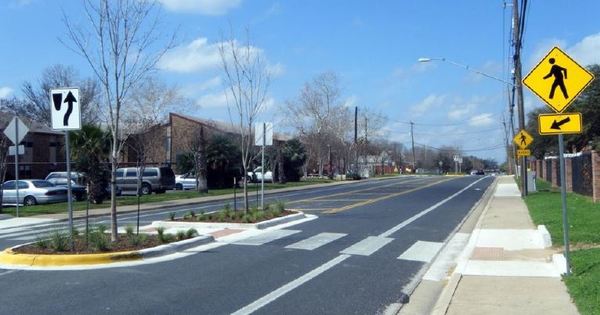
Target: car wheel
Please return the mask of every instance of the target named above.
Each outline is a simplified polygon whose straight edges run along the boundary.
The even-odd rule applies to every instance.
[[[179,183],[180,184],[176,184],[175,189],[178,190],[183,190],[183,185]]]
[[[151,194],[152,190],[150,186],[151,185],[145,184],[143,184],[140,191],[142,195],[147,195]]]
[[[37,204],[35,197],[31,196],[26,196],[24,199],[24,205],[27,206],[32,206]]]

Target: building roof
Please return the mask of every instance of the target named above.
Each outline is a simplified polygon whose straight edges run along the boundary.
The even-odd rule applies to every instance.
[[[60,131],[56,131],[47,126],[35,121],[32,121],[28,119],[23,117],[19,117],[25,124],[29,128],[29,132],[34,133],[50,134],[59,135],[63,135],[64,133]],[[0,130],[4,130],[8,125],[15,115],[9,112],[0,111]]]
[[[238,127],[231,124],[220,121],[211,120],[194,117],[177,113],[170,113],[170,115],[176,116],[211,127],[219,131],[234,134],[239,134]],[[293,137],[283,134],[274,132],[273,137],[275,140],[284,141],[290,140]]]

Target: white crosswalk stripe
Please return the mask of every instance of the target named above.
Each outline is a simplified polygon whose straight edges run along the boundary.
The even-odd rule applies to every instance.
[[[307,250],[313,250],[320,247],[332,242],[347,235],[343,233],[330,233],[324,232],[326,233],[321,233],[300,241],[287,246],[284,248]]]
[[[281,238],[297,233],[302,232],[299,230],[287,230],[284,229],[280,230],[275,230],[264,233],[259,235],[253,236],[243,240],[233,243],[237,245],[246,245],[257,246],[262,245]]]
[[[428,263],[432,260],[442,247],[443,243],[438,242],[417,241],[413,245],[400,255],[397,259],[414,261],[418,261]]]
[[[392,238],[374,236],[370,236],[365,239],[345,249],[340,252],[342,254],[369,256],[386,245],[394,239]]]

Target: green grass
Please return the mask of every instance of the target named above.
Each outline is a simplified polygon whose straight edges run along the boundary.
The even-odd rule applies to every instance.
[[[141,204],[148,203],[162,202],[174,200],[182,200],[200,197],[224,195],[233,193],[233,188],[217,189],[211,190],[207,193],[200,193],[193,191],[178,191],[170,193],[145,195],[140,198]],[[48,204],[25,207],[19,207],[19,216],[30,216],[44,214],[49,214],[62,213],[67,211],[67,203],[57,203],[53,204]],[[265,183],[265,190],[269,190],[276,189],[294,187],[333,182],[332,180],[326,179],[311,179],[298,182],[289,182],[285,184],[271,183]],[[137,196],[122,196],[117,198],[117,206],[133,205],[137,204]],[[73,211],[85,210],[86,206],[86,201],[73,202]],[[90,209],[106,208],[110,207],[110,200],[106,200],[103,204],[90,204]],[[251,195],[258,189],[260,189],[260,183],[256,184],[250,184],[247,189]],[[16,215],[16,207],[3,207],[3,213]],[[243,194],[243,189],[237,188],[237,194]]]
[[[600,248],[595,249],[579,250],[571,253],[571,258],[572,274],[564,279],[571,297],[573,298],[580,313],[584,315],[589,314],[600,314]]]
[[[596,204],[588,197],[572,193],[567,193],[567,207],[569,226],[569,238],[571,243],[576,244],[578,243],[583,244],[600,243],[600,204]],[[550,188],[549,184],[543,181],[538,180],[536,184],[538,188],[538,192],[529,194],[525,199],[528,209],[533,220],[536,225],[545,225],[551,234],[553,244],[559,245],[563,245],[563,232],[561,194],[556,189]]]

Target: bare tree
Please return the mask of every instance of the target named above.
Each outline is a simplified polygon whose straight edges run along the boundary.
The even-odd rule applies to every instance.
[[[341,94],[338,76],[332,72],[326,72],[317,76],[310,82],[305,83],[296,100],[291,100],[286,103],[286,108],[288,123],[295,127],[306,146],[310,157],[316,160],[319,176],[323,176],[323,168],[324,162],[328,157],[327,145],[333,146],[342,145],[347,142],[349,134],[352,129],[349,124],[351,123],[349,109],[343,105],[340,98]]]
[[[242,164],[244,179],[244,198],[245,212],[249,207],[247,181],[247,171],[252,157],[251,153],[253,144],[252,133],[252,128],[265,103],[270,82],[270,75],[267,64],[260,51],[251,45],[248,32],[247,31],[245,43],[241,44],[233,37],[220,43],[219,48],[225,79],[225,84],[227,89],[229,113],[232,123],[239,130],[242,158]]]
[[[25,81],[22,87],[22,91],[25,97],[24,107],[25,117],[45,125],[50,126],[50,120],[49,90],[53,88],[66,87],[79,87],[80,91],[80,99],[82,119],[83,123],[94,124],[98,123],[98,102],[100,91],[100,86],[97,80],[91,79],[80,79],[73,67],[57,64],[44,69],[36,86],[31,81]]]
[[[3,134],[5,133],[0,133],[0,184],[4,182],[7,166],[8,148],[10,144],[10,140]],[[2,189],[0,189],[0,213],[2,213],[2,201],[3,193]],[[2,126],[0,129],[5,130],[3,129],[7,126]]]
[[[155,1],[141,0],[121,0],[117,1],[103,0],[84,0],[84,11],[89,23],[87,28],[73,24],[68,16],[64,15],[64,21],[67,31],[67,36],[71,43],[67,45],[86,60],[100,83],[103,92],[102,109],[106,116],[106,122],[111,134],[111,237],[113,241],[117,240],[116,183],[116,172],[124,139],[121,134],[121,111],[127,99],[129,92],[142,80],[155,69],[158,61],[169,49],[173,47],[174,35],[162,46],[158,41],[159,14],[155,13],[158,9]]]

